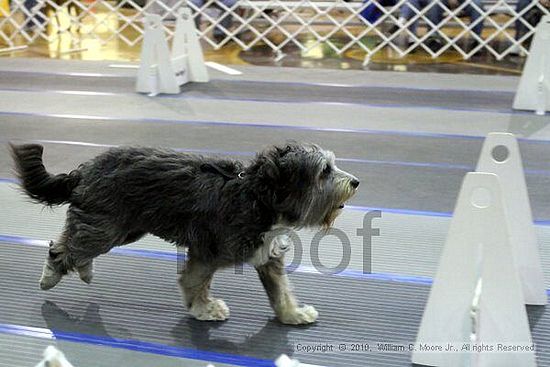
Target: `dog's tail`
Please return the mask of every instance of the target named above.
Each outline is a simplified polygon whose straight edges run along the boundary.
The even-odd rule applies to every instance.
[[[43,146],[36,144],[15,145],[10,143],[10,150],[15,163],[16,173],[26,194],[34,200],[47,205],[57,205],[69,202],[73,190],[78,184],[80,180],[80,175],[78,171],[74,171],[69,174],[63,174],[53,175],[47,172],[43,164],[42,156],[43,152]]]

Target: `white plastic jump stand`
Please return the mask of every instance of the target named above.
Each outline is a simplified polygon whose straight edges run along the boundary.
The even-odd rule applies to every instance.
[[[136,86],[136,91],[156,95],[160,93],[173,94],[180,94],[180,86],[188,82],[208,82],[209,79],[199,41],[195,32],[195,26],[189,8],[181,8],[178,12],[172,50],[171,53],[164,33],[161,16],[154,14],[146,14],[145,19],[145,29]]]
[[[418,334],[416,348],[412,356],[412,363],[442,367],[487,367],[491,366],[506,367],[535,367],[536,363],[534,352],[476,352],[462,350],[461,345],[473,343],[491,345],[499,343],[530,346],[532,342],[519,274],[515,265],[510,241],[507,216],[499,180],[495,174],[474,172],[467,174],[463,182],[438,269],[434,280]],[[420,350],[417,346],[437,344],[445,346],[449,343],[459,348],[454,352],[433,352]]]
[[[47,367],[51,366],[60,367],[74,367],[66,358],[63,353],[53,346],[48,346],[43,353],[43,360],[38,364],[34,367]]]
[[[545,78],[544,74],[542,75],[541,75],[537,83],[537,100],[536,109],[535,113],[538,115],[544,115],[547,108],[546,106],[546,102],[548,91],[548,89],[545,82]]]
[[[543,17],[536,28],[534,38],[531,47],[514,101],[513,107],[514,109],[535,111],[539,115],[543,115],[550,110],[550,16]]]
[[[542,269],[536,233],[533,223],[531,207],[526,184],[521,156],[517,140],[513,134],[507,133],[490,133],[484,142],[476,170],[478,172],[494,173],[499,177],[508,221],[509,234],[516,266],[518,270],[525,300],[525,304],[532,305],[547,305],[547,297],[544,276]]]
[[[199,82],[204,83],[209,81],[209,77],[203,55],[202,48],[200,44],[192,14],[190,8],[179,8],[176,24],[176,28],[172,46],[172,60],[175,65],[176,71],[186,67],[187,71],[188,81],[193,82]]]

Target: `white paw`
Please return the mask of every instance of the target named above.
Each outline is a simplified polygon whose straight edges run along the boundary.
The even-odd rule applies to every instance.
[[[192,305],[189,311],[196,319],[206,321],[221,321],[226,320],[229,316],[230,312],[228,307],[224,301],[220,299],[215,299],[211,298],[207,304],[201,303]]]
[[[44,265],[42,275],[40,281],[40,288],[43,290],[48,290],[52,288],[59,283],[63,276],[59,273],[46,262]]]
[[[295,325],[299,325],[310,324],[316,321],[318,317],[318,313],[313,306],[304,305],[304,306],[293,309],[280,314],[278,317],[281,322],[285,324]]]

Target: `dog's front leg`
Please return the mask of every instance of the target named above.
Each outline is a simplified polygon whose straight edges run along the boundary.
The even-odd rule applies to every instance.
[[[318,314],[314,307],[305,305],[300,307],[292,294],[286,273],[285,273],[283,256],[277,258],[273,258],[263,265],[255,267],[269,298],[271,305],[280,321],[285,324],[299,325],[312,323],[316,321]]]
[[[210,287],[214,273],[216,269],[189,258],[179,279],[179,283],[185,304],[191,314],[198,320],[219,321],[226,320],[229,316],[229,309],[223,300],[214,298],[210,296]]]

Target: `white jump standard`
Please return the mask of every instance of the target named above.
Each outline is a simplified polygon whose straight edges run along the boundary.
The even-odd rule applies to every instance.
[[[539,23],[536,28],[534,37],[528,58],[526,62],[513,105],[514,109],[535,111],[539,115],[543,115],[550,110],[550,16],[546,15]]]
[[[179,94],[181,85],[191,82],[208,82],[209,78],[202,52],[191,13],[189,8],[181,8],[178,13],[171,53],[165,36],[161,16],[153,14],[145,15],[145,30],[137,79],[136,92],[149,93],[154,96],[161,93],[172,94]]]
[[[535,367],[536,361],[525,305],[546,305],[547,299],[538,247],[518,144],[514,136],[506,133],[490,133],[483,146],[476,172],[468,173],[463,182],[435,278],[417,337],[416,348],[412,356],[412,363],[432,366],[457,367],[467,366],[476,367]],[[453,345],[453,348],[438,352],[430,351],[429,346]]]

